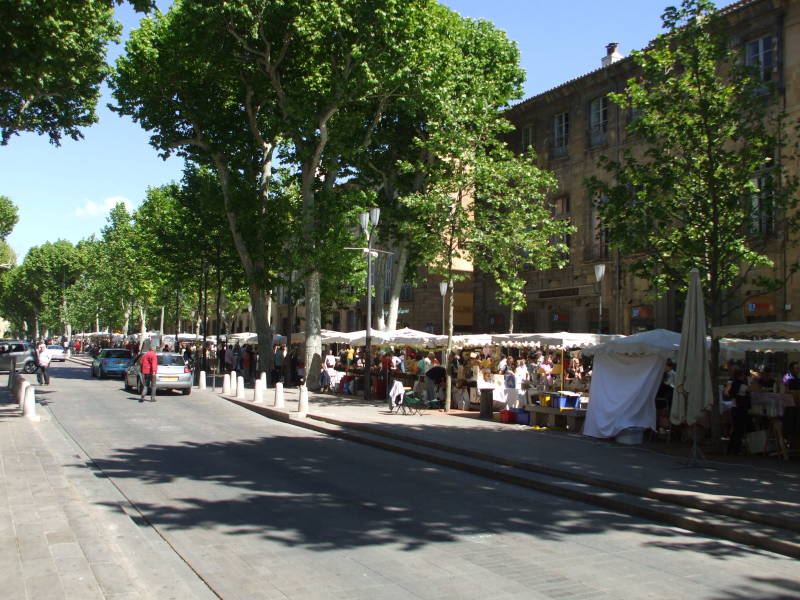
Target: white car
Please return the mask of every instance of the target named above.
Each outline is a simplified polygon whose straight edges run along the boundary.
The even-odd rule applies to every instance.
[[[51,361],[59,361],[64,362],[66,359],[66,353],[65,348],[61,345],[48,345],[47,348],[50,355]]]
[[[193,376],[191,369],[186,363],[182,355],[177,353],[156,352],[158,365],[156,380],[156,390],[173,389],[180,389],[184,395],[188,395],[192,392]],[[126,390],[132,390],[140,394],[144,387],[144,379],[141,373],[141,362],[144,355],[140,354],[128,368],[124,376],[124,386]]]

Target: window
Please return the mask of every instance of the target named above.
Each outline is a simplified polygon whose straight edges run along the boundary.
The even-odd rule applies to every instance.
[[[565,112],[555,115],[553,122],[553,154],[555,157],[564,156],[567,154],[567,149],[569,138],[569,114]]]
[[[414,287],[412,284],[404,282],[401,287],[400,296],[400,301],[405,302],[410,302],[414,300]]]
[[[551,215],[554,217],[558,217],[568,215],[570,211],[570,200],[569,196],[565,195],[556,198],[552,200],[551,209]]]
[[[753,235],[766,235],[775,233],[775,214],[773,197],[772,180],[769,175],[762,175],[751,180],[757,190],[751,194],[749,204],[749,233]]]
[[[589,108],[590,138],[590,146],[596,146],[606,143],[606,136],[608,121],[608,101],[606,96],[602,96],[591,101]]]
[[[775,44],[772,36],[767,36],[746,42],[745,53],[745,64],[757,69],[760,79],[764,81],[771,81],[773,77],[773,71],[775,64]]]
[[[532,126],[527,126],[522,128],[521,134],[522,150],[523,152],[527,151],[530,147],[534,145],[534,131]]]
[[[591,237],[589,241],[589,260],[605,260],[608,256],[608,250],[607,233],[605,228],[602,223],[597,203],[592,203],[591,207],[589,229]],[[601,204],[607,201],[604,195],[598,202]]]

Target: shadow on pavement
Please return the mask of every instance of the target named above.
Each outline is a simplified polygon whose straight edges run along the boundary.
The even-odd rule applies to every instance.
[[[319,551],[391,544],[410,551],[432,543],[451,542],[466,536],[485,536],[490,544],[492,535],[517,531],[548,542],[580,535],[590,554],[593,547],[602,556],[609,540],[597,534],[627,532],[661,537],[661,547],[686,551],[688,534],[588,505],[576,504],[556,497],[540,495],[492,481],[461,474],[388,453],[367,451],[363,459],[358,457],[359,448],[331,438],[275,436],[256,439],[198,444],[190,442],[119,449],[109,458],[94,460],[103,473],[125,486],[125,478],[153,486],[179,481],[182,489],[197,487],[197,496],[184,495],[167,503],[152,503],[131,497],[144,516],[157,527],[175,530],[209,528],[223,531],[228,535],[254,535],[289,546]],[[758,551],[697,537],[702,552],[722,559]]]

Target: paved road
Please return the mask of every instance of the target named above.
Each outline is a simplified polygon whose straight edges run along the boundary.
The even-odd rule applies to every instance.
[[[141,403],[115,380],[90,380],[88,368],[69,364],[53,368],[54,383],[39,396],[62,429],[92,458],[87,464],[69,464],[75,478],[96,473],[95,502],[126,513],[160,545],[158,553],[180,557],[216,594],[225,599],[440,598],[668,598],[751,599],[800,598],[796,561],[577,503],[442,468],[269,420],[222,400],[211,392],[159,395],[157,403]],[[172,597],[195,597],[201,593],[189,583],[172,591]],[[146,567],[138,576],[145,579],[158,576]],[[119,501],[119,492],[132,503]]]

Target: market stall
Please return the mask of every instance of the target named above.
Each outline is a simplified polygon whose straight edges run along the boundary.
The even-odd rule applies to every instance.
[[[585,354],[594,356],[593,371],[588,408],[583,433],[588,436],[602,438],[612,438],[629,429],[641,430],[654,429],[656,425],[656,411],[654,399],[663,377],[665,361],[677,357],[680,340],[679,333],[661,329],[655,329],[609,342],[584,350]]]

